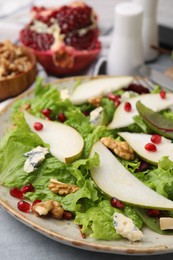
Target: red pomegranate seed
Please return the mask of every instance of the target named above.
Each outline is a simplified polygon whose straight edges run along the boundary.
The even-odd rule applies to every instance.
[[[64,211],[63,215],[63,219],[68,220],[72,220],[74,217],[73,213],[72,213],[69,211]]]
[[[112,93],[109,93],[107,96],[107,98],[113,101],[115,101],[116,97],[117,96]]]
[[[120,98],[120,95],[116,95],[112,93],[109,93],[107,96],[107,98],[113,101],[115,101]]]
[[[26,212],[30,212],[31,208],[31,205],[27,202],[22,200],[18,202],[17,205],[18,209],[23,212],[28,213]]]
[[[145,149],[148,151],[152,152],[156,152],[157,150],[157,146],[156,148],[155,144],[151,143],[147,143],[145,146]]]
[[[120,103],[120,99],[117,98],[114,102],[114,104],[117,108],[119,106],[121,102]]]
[[[37,199],[33,201],[32,206],[32,207],[37,204],[43,201],[41,200]]]
[[[129,102],[125,102],[124,107],[124,109],[126,112],[130,112],[132,109],[132,107],[130,103]]]
[[[41,111],[43,115],[49,118],[52,111],[51,109],[47,108],[43,109],[41,110],[43,111]]]
[[[148,211],[148,215],[151,217],[159,217],[160,215],[160,211],[156,209],[149,209]]]
[[[34,125],[35,130],[39,131],[43,129],[43,124],[39,122],[35,122]]]
[[[88,6],[86,5],[76,6],[71,7],[66,5],[67,6],[62,6],[58,11],[56,15],[56,18],[61,29],[61,33],[68,33],[82,28],[87,27],[92,24],[92,9]]]
[[[10,195],[19,199],[23,199],[24,196],[22,191],[19,189],[15,187],[16,188],[11,188],[10,191]]]
[[[161,90],[160,93],[160,97],[163,99],[167,98],[166,97],[166,92],[163,90]]]
[[[124,204],[119,200],[113,197],[111,200],[111,205],[116,208],[123,209],[124,208]]]
[[[156,144],[157,144],[161,143],[162,137],[160,135],[156,134],[154,134],[153,136],[152,134],[151,141]]]
[[[28,184],[24,186],[20,189],[22,193],[33,192],[35,190],[32,184]]]
[[[110,92],[107,96],[107,98],[113,101],[115,101],[115,95],[111,93]]]
[[[66,121],[67,118],[66,117],[64,114],[65,113],[59,113],[58,116],[58,121],[62,122],[62,123]]]

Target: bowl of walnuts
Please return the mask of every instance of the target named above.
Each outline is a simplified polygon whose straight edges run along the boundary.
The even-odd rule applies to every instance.
[[[27,89],[35,80],[37,74],[36,63],[36,59],[34,55],[28,48],[21,46],[13,44],[11,41],[7,40],[5,41],[0,43],[0,101],[2,101],[9,98],[14,97],[18,95]]]

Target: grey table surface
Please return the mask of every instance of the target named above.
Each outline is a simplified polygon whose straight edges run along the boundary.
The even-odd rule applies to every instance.
[[[66,259],[77,260],[96,260],[100,259],[105,260],[109,260],[113,259],[122,260],[126,259],[130,260],[138,258],[143,259],[147,257],[148,260],[171,260],[173,257],[173,253],[160,255],[135,256],[133,255],[120,255],[103,253],[88,251],[65,245],[59,242],[57,242],[41,234],[20,222],[0,207],[0,260],[47,260],[45,259],[54,260]],[[7,38],[11,38],[11,40],[15,40],[16,32],[21,25],[28,20],[28,10],[24,4],[24,1],[12,0],[4,1],[0,0],[0,40]],[[109,2],[104,0],[86,0],[96,8],[100,15],[103,26],[110,26],[111,13],[105,9],[107,8],[112,9],[114,4],[122,1],[116,0],[109,0]],[[159,0],[158,20],[162,24],[173,27],[173,8],[169,8],[173,5],[173,0]],[[173,62],[165,55],[159,57],[156,61],[149,65],[163,72],[167,67],[173,66]],[[40,0],[30,1],[26,1],[28,8],[31,3],[48,3],[48,1]],[[19,11],[16,12],[14,2],[18,5]],[[9,4],[14,4],[10,8],[13,9],[11,14],[9,8]],[[50,6],[54,1],[49,1]],[[4,16],[2,10],[6,12]],[[19,6],[23,3],[23,7]],[[59,1],[63,3],[63,0]]]

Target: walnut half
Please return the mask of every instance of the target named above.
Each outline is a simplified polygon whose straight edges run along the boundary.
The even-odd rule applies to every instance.
[[[65,183],[61,182],[58,181],[52,178],[50,180],[50,185],[49,183],[48,188],[54,193],[56,193],[60,195],[66,195],[72,193],[73,193],[79,189],[80,188],[75,185]]]
[[[32,207],[32,211],[35,215],[39,217],[48,215],[49,213],[53,216],[52,217],[59,219],[62,219],[64,211],[64,210],[61,205],[58,201],[49,200],[47,201],[41,202],[36,204]]]
[[[133,160],[134,158],[135,154],[133,150],[129,145],[127,142],[123,141],[117,141],[110,137],[103,137],[101,140],[101,141],[105,146],[111,150],[120,157],[126,160]]]
[[[104,97],[100,96],[96,96],[98,97],[95,97],[88,99],[88,103],[96,107],[99,107],[101,105],[102,99]]]

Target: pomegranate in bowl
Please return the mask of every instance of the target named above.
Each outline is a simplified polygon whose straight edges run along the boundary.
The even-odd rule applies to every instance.
[[[93,9],[89,6],[82,2],[76,2],[56,8],[32,7],[32,21],[24,27],[20,32],[19,38],[22,44],[32,49],[37,58],[38,62],[42,65],[49,74],[58,75],[68,75],[75,74],[87,68],[98,55],[101,49],[101,45],[98,39],[98,33],[97,17]]]

